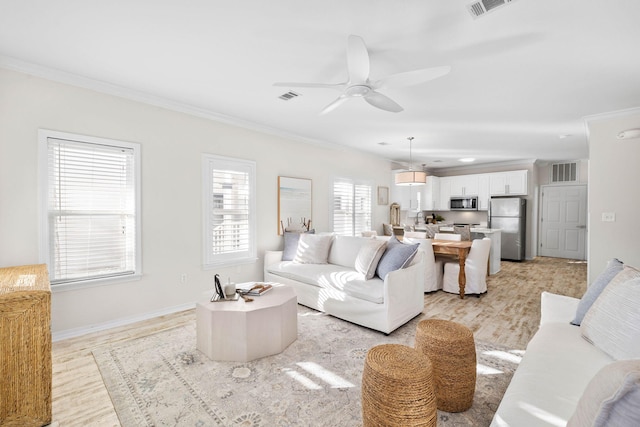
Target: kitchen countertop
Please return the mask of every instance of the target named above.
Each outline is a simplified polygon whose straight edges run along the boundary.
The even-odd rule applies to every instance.
[[[502,231],[501,230],[501,229],[482,227],[474,227],[470,228],[471,233],[472,232],[489,234]],[[453,232],[454,230],[453,226],[441,226],[439,231],[448,232]],[[416,231],[426,231],[426,228],[415,227]]]

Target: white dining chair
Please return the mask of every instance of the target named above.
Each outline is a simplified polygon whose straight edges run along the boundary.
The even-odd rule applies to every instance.
[[[415,238],[421,239],[425,239],[427,238],[427,234],[426,232],[414,231],[405,231],[404,233],[404,237]]]
[[[415,243],[420,243],[420,250],[423,250],[425,254],[425,275],[424,292],[433,292],[442,289],[444,264],[442,260],[435,257],[432,245],[432,239],[428,239],[412,237],[405,237],[403,241],[410,244]]]
[[[433,239],[440,240],[462,241],[461,240],[461,235],[459,234],[445,233],[436,233]]]
[[[487,285],[486,281],[489,255],[491,246],[491,241],[488,237],[483,239],[477,239],[473,240],[470,250],[465,262],[465,273],[466,277],[465,294],[474,294],[478,296],[487,291]],[[460,267],[457,260],[446,261],[444,266],[443,287],[443,291],[458,294],[460,293],[458,278],[459,277]]]

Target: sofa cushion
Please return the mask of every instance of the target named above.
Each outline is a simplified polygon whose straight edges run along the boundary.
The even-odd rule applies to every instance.
[[[622,271],[624,264],[619,260],[614,258],[608,262],[607,266],[604,270],[587,289],[580,301],[576,310],[575,318],[570,322],[575,325],[580,325],[586,313],[604,289],[617,274]]]
[[[333,264],[340,265],[344,267],[353,268],[360,250],[362,246],[373,239],[371,238],[366,238],[358,236],[345,236],[337,235],[334,239],[328,258],[328,263]]]
[[[640,365],[640,359],[614,362],[602,368],[590,382],[580,399],[573,415],[567,423],[567,427],[591,426],[596,427],[621,426],[640,426],[640,420]]]
[[[376,272],[377,276],[384,279],[388,273],[405,267],[409,265],[414,257],[419,247],[419,243],[413,244],[404,244],[397,240],[396,236],[392,236],[387,243],[385,251],[378,264]]]
[[[584,338],[617,360],[636,358],[640,358],[640,300],[640,271],[626,265],[623,270],[613,279],[594,303],[585,316],[580,328]]]
[[[301,234],[298,243],[296,254],[293,260],[293,262],[304,264],[325,264],[327,263],[329,251],[333,240],[333,236],[325,234],[320,235],[312,234]]]
[[[376,277],[369,280],[365,280],[364,275],[358,272],[353,269],[333,264],[301,264],[290,261],[283,261],[266,267],[269,273],[314,286],[327,289],[334,289],[352,297],[379,304],[384,303],[384,282],[380,279]]]
[[[282,260],[287,261],[291,261],[295,257],[297,250],[298,243],[300,235],[304,233],[308,233],[312,234],[316,231],[312,229],[307,232],[291,231],[284,231],[284,247],[282,256]]]
[[[363,244],[356,258],[355,265],[356,271],[363,274],[366,280],[372,279],[375,274],[377,266],[386,248],[386,242],[382,240],[373,239]]]

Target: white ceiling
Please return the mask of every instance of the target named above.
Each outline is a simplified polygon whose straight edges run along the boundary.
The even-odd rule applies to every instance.
[[[65,80],[84,77],[77,83],[156,102],[167,101],[192,111],[303,140],[347,146],[400,162],[409,161],[409,136],[413,136],[413,161],[430,169],[460,165],[458,158],[473,157],[480,163],[538,159],[546,161],[588,158],[587,138],[583,117],[640,107],[640,0],[517,0],[474,21],[465,6],[472,0],[326,0],[321,2],[294,0],[110,0],[36,0],[28,1],[0,0],[0,66]],[[352,100],[322,117],[318,113],[340,93],[324,89],[293,89],[302,95],[288,102],[277,98],[289,89],[272,86],[277,81],[343,83],[346,79],[346,44],[349,33],[361,36],[369,48],[372,80],[399,72],[450,64],[451,74],[418,86],[381,91],[404,107],[404,112],[392,113],[373,108],[361,99]]]

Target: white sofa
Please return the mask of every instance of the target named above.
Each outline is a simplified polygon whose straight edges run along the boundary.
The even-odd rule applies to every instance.
[[[297,292],[298,303],[348,321],[388,334],[407,322],[422,312],[424,307],[425,256],[422,250],[418,251],[408,267],[389,272],[383,280],[376,276],[368,280],[354,268],[357,256],[364,244],[372,238],[335,236],[329,251],[327,264],[303,264],[292,261],[282,261],[282,251],[266,251],[264,263],[264,280],[286,284],[293,286]]]
[[[539,329],[531,340],[493,419],[491,427],[530,427],[640,426],[640,308],[640,271],[613,259],[603,273],[591,285],[581,300],[545,292],[541,296],[541,320]]]
[[[543,292],[541,298],[541,326],[527,346],[525,354],[516,371],[492,421],[491,427],[541,427],[546,426],[553,427],[564,426],[575,411],[578,402],[589,382],[601,368],[612,362],[612,358],[582,337],[580,327],[570,324],[575,315],[579,299]]]

